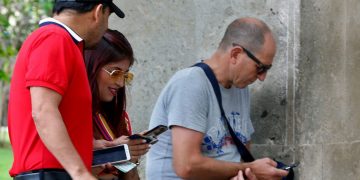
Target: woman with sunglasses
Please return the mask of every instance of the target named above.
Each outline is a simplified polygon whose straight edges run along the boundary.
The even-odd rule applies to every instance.
[[[92,94],[93,123],[94,139],[94,149],[100,149],[121,144],[128,144],[132,160],[132,162],[138,162],[139,158],[149,150],[149,145],[143,142],[145,140],[129,140],[127,137],[132,134],[130,121],[126,112],[126,85],[129,84],[133,77],[133,74],[129,72],[129,68],[133,65],[134,59],[133,51],[130,44],[123,34],[115,30],[107,30],[102,39],[95,49],[85,51],[85,62]],[[122,179],[139,179],[139,178],[136,168],[125,174],[122,174],[113,168],[104,170],[107,174],[112,174],[121,178]]]

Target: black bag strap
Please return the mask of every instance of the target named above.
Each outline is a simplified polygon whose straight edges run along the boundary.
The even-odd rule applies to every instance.
[[[218,103],[220,108],[222,118],[225,120],[228,127],[229,131],[236,146],[244,162],[251,162],[255,160],[251,153],[249,151],[242,142],[238,139],[233,130],[225,114],[222,104],[222,99],[218,82],[215,75],[212,70],[207,64],[201,62],[194,65],[195,66],[202,68],[210,82],[211,82],[213,89],[217,98]]]

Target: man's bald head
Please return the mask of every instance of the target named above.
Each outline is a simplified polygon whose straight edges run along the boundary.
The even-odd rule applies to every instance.
[[[262,21],[258,19],[254,18],[247,17],[245,18],[240,18],[233,21],[227,28],[223,38],[222,39],[218,49],[225,50],[233,45],[233,43],[239,44],[254,53],[259,52],[262,48],[264,44],[267,35],[271,35],[272,39],[271,31],[269,27]]]

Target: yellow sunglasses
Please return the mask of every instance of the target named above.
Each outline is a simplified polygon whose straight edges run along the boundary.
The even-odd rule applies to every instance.
[[[106,72],[107,72],[112,79],[117,81],[118,80],[121,78],[124,78],[126,84],[129,85],[133,79],[134,75],[133,73],[129,72],[125,72],[121,70],[116,69],[111,71],[111,72],[107,70],[104,68],[102,69]]]

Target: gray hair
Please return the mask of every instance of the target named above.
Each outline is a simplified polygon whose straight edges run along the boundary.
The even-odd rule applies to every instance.
[[[258,53],[262,48],[265,40],[265,36],[267,33],[271,33],[271,31],[267,25],[262,21],[254,18],[241,18],[233,21],[227,28],[223,38],[222,39],[219,45],[219,49],[225,50],[230,47],[233,46],[233,43],[239,44],[250,51],[254,53]]]

